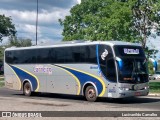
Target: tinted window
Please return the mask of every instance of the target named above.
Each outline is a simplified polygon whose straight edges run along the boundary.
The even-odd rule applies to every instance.
[[[124,57],[122,56],[128,57],[126,56],[130,57],[133,56],[133,57],[137,56],[135,57],[145,57],[144,51],[143,51],[142,47],[138,46],[132,46],[122,45],[120,46],[116,45],[115,47],[114,45],[115,51],[116,56],[120,56]]]
[[[55,51],[56,56],[55,54],[55,56],[56,60],[55,58],[55,63],[64,63],[65,62],[65,58],[64,54],[65,56],[64,49],[62,48],[56,48]]]
[[[49,48],[45,49],[39,49],[37,52],[37,63],[51,63],[55,58],[53,60],[52,56],[54,56],[54,53],[53,49]]]
[[[5,59],[7,63],[13,63],[13,55],[14,57],[13,52],[9,51],[6,51],[5,54]]]
[[[116,75],[115,64],[114,62],[112,50],[110,46],[104,45],[99,45],[99,61],[101,70],[103,74],[108,80],[113,81],[115,82],[116,80]]]
[[[115,62],[113,58],[112,59],[108,59],[107,62],[106,67],[107,65],[106,70],[106,76],[109,80],[114,81],[116,81],[116,75]]]
[[[24,60],[21,62],[21,65],[22,63],[31,63],[32,64],[37,62],[37,52],[38,50],[35,49],[34,50],[22,50],[22,51],[20,51],[24,58]],[[24,51],[24,52],[21,52]],[[15,64],[15,61],[14,61]],[[20,58],[20,59],[22,59]],[[20,57],[20,56],[19,56]],[[20,62],[19,63],[20,63]]]
[[[96,52],[96,46],[88,46],[88,51],[87,49],[88,53],[88,57],[87,61],[90,63],[97,63]]]
[[[7,63],[16,64],[29,63],[27,64],[40,63],[97,63],[96,54],[96,49],[95,45],[90,45],[92,46],[82,46],[70,47],[66,47],[48,48],[36,49],[30,50],[32,49],[26,50],[20,50],[6,51],[5,55],[6,57],[6,61]]]

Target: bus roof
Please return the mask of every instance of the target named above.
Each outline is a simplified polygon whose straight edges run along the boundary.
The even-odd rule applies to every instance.
[[[121,41],[77,41],[79,42],[75,41],[71,41],[67,42],[63,42],[57,43],[53,45],[39,46],[22,47],[12,47],[5,49],[8,50],[14,50],[29,49],[33,49],[44,48],[59,47],[75,46],[90,45],[103,44],[112,46],[117,45],[124,45],[137,46],[141,46],[140,44],[127,42]]]

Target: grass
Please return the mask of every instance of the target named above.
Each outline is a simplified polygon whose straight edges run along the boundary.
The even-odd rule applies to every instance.
[[[150,82],[149,84],[150,88],[150,92],[153,93],[160,93],[160,82]]]
[[[0,81],[4,81],[4,78],[0,78]]]
[[[4,77],[0,78],[0,87],[3,87],[4,85],[4,78],[2,78]]]
[[[0,87],[3,87],[4,86],[4,82],[0,82]]]

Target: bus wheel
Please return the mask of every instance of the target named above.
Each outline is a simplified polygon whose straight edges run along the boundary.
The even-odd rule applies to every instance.
[[[96,101],[97,98],[95,88],[92,86],[88,86],[85,91],[85,96],[86,100],[92,102]]]
[[[27,82],[24,84],[23,91],[24,95],[27,96],[31,96],[32,91],[31,90],[31,86],[29,82]]]

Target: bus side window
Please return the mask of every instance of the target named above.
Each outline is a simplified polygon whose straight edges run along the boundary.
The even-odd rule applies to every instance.
[[[5,60],[7,63],[11,63],[12,65],[13,61],[13,52],[11,51],[6,51],[5,54]]]
[[[100,68],[102,72],[106,79],[108,79],[110,81],[116,82],[116,74],[115,65],[113,57],[113,53],[111,47],[106,45],[99,45],[99,52],[98,50],[99,54],[99,62]],[[104,51],[105,53],[107,50],[108,54],[103,58]]]

